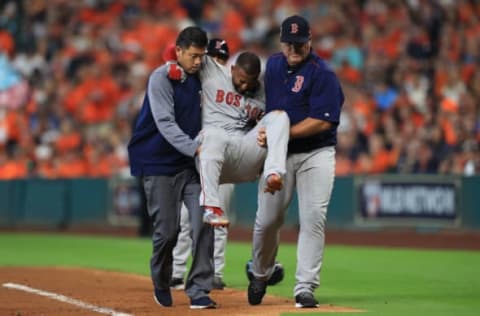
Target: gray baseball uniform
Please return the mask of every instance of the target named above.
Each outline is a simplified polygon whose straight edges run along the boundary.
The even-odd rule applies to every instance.
[[[285,164],[290,125],[288,117],[284,111],[273,111],[266,115],[252,128],[249,122],[249,112],[265,109],[263,88],[259,88],[254,96],[246,96],[238,93],[233,84],[230,69],[218,63],[210,57],[206,57],[203,68],[200,73],[203,91],[202,108],[204,128],[200,134],[202,145],[200,153],[197,157],[197,167],[201,176],[202,189],[200,200],[200,205],[220,207],[218,192],[219,183],[233,183],[253,181],[261,174],[263,168],[265,175],[276,173],[284,177],[286,171]],[[259,127],[265,127],[266,131],[268,150],[258,145],[256,139]]]
[[[219,175],[222,183],[249,181],[255,180],[261,172],[266,156],[267,174],[275,172],[284,175],[285,167],[286,145],[288,141],[289,122],[283,112],[271,113],[261,120],[253,130],[249,121],[249,112],[259,110],[263,111],[265,107],[263,89],[259,89],[256,95],[252,98],[248,98],[237,93],[233,85],[229,68],[218,63],[212,58],[206,57],[200,74],[203,88],[202,121],[204,129],[201,133],[203,140],[200,161],[197,166],[201,167],[200,172],[206,176],[202,176],[206,201],[205,205],[221,207],[228,215],[229,211],[229,204],[233,191],[233,185],[224,184],[219,186]],[[181,231],[175,248],[173,252],[174,259],[173,278],[182,278],[185,272],[191,241],[189,237],[188,214],[183,210],[181,224]],[[218,226],[215,230],[215,245],[214,252],[215,276],[222,278],[225,261],[224,253],[227,236],[227,228]],[[266,126],[270,154],[267,156],[267,150],[256,144],[256,135],[259,126]],[[209,160],[211,156],[219,159]],[[206,156],[207,162],[201,163]]]

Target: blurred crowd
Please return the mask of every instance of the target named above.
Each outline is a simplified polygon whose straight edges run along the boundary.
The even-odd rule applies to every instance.
[[[229,1],[197,0],[77,0],[0,0],[0,179],[35,177],[45,178],[104,177],[129,174],[126,147],[136,115],[140,107],[149,73],[163,62],[162,55],[164,48],[175,40],[177,33],[186,26],[196,24],[204,28],[210,36],[226,39],[233,54],[246,49],[254,51],[264,58],[279,50],[279,23],[294,12],[305,16],[312,25],[312,43],[314,50],[330,64],[341,80],[346,96],[338,134],[336,175],[391,173],[431,173],[471,175],[480,173],[480,19],[480,0],[341,0],[321,1],[293,0],[233,0]]]

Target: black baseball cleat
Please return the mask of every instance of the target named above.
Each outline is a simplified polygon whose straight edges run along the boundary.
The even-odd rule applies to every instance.
[[[295,303],[295,308],[315,308],[319,306],[319,302],[314,297],[313,293],[309,292],[302,292],[295,296],[296,305]]]
[[[169,284],[170,288],[174,290],[184,290],[185,288],[185,284],[183,279],[181,278],[172,278]]]
[[[211,297],[206,296],[195,299],[191,299],[191,302],[190,309],[215,309],[217,305],[214,301],[209,298]]]
[[[164,307],[168,307],[172,306],[172,298],[171,294],[170,289],[165,289],[167,290],[154,288],[154,299],[156,303]]]
[[[272,274],[268,280],[267,283],[268,286],[272,286],[277,284],[281,282],[284,278],[284,269],[281,263],[275,261],[274,270]],[[252,266],[253,263],[251,258],[247,263],[246,266],[246,272],[248,280],[250,281],[254,279],[254,278]]]
[[[250,305],[257,305],[261,303],[263,298],[266,293],[267,282],[255,279],[254,279],[250,281],[248,288],[248,301]]]
[[[281,263],[275,262],[274,269],[274,270],[267,282],[268,285],[271,286],[275,285],[281,282],[284,278],[284,269]]]
[[[227,286],[226,285],[222,279],[221,277],[214,277],[213,281],[212,286],[214,290],[225,290],[223,289]]]

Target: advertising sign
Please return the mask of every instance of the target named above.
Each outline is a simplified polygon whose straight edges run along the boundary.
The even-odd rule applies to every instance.
[[[390,181],[387,179],[370,179],[366,178],[358,187],[358,191],[360,216],[365,221],[386,220],[392,223],[401,223],[406,220],[412,223],[418,223],[418,220],[426,220],[443,221],[447,223],[453,223],[458,217],[457,193],[458,189],[454,181],[438,182],[434,181],[430,182],[426,181],[413,182],[403,181]]]

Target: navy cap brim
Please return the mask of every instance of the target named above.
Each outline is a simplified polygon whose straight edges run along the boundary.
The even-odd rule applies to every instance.
[[[306,37],[294,36],[288,36],[291,34],[286,34],[288,35],[282,35],[280,39],[281,42],[286,43],[305,43],[309,41],[310,37]]]

